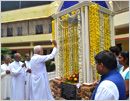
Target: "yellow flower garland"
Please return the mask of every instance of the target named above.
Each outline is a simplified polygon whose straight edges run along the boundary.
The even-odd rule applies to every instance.
[[[96,67],[94,58],[96,54],[100,52],[100,51],[106,49],[104,50],[109,50],[109,48],[111,44],[110,34],[111,34],[110,30],[109,26],[110,28],[110,19],[108,15],[109,14],[104,14],[104,15],[100,12],[99,14],[98,10],[99,8],[97,4],[93,5],[92,4],[89,8],[89,16],[90,22],[89,20],[90,30],[90,56],[91,64],[94,68],[93,67],[94,71],[93,70],[94,74],[94,81],[95,79],[99,80],[99,75],[96,70]],[[99,18],[100,15],[100,20]],[[104,22],[103,20],[104,18]],[[95,77],[96,75],[96,79]]]
[[[66,79],[69,75],[69,43],[68,30],[67,28],[64,29],[65,41],[65,77]],[[68,26],[68,22],[64,22],[64,26],[67,27]]]
[[[100,52],[100,39],[99,24],[99,15],[98,10],[99,8],[97,4],[90,6],[89,9],[89,14],[90,24],[89,22],[90,26],[90,51],[91,57],[90,55],[91,62],[92,67],[95,63],[94,60],[94,56],[98,53]]]
[[[110,42],[111,44],[110,39],[110,35],[109,32],[110,34],[109,29],[110,31],[109,26],[109,19],[105,19],[109,17],[108,14],[104,14],[104,29],[105,43],[105,50],[109,50],[110,46]]]
[[[52,23],[52,39],[55,39],[55,20],[53,20]],[[54,44],[52,44],[53,46],[54,48]]]
[[[73,58],[74,56],[73,61],[73,73],[76,73],[77,75],[78,71],[78,59],[77,52],[78,48],[77,44],[78,46],[77,41],[77,24],[73,24]]]
[[[81,9],[84,13],[85,10],[85,7],[81,7]]]
[[[80,19],[81,21],[80,14],[80,10],[75,10],[77,11],[72,11],[71,13],[72,15],[67,14],[62,16],[60,20],[60,17],[58,21],[58,27],[59,25],[58,30],[59,30],[58,33],[59,36],[58,37],[59,53],[58,58],[59,60],[57,61],[61,61],[63,62],[59,62],[59,66],[57,67],[59,67],[58,71],[60,71],[57,73],[63,73],[59,75],[61,76],[59,77],[63,77],[63,74],[65,74],[64,77],[66,78],[70,76],[68,75],[73,73],[72,72],[77,74],[78,72],[79,74],[80,81],[78,82],[82,83],[82,62],[81,45],[81,28]],[[77,17],[75,16],[78,15],[77,18],[78,16],[78,24],[72,24],[73,20]],[[72,20],[71,23],[65,22],[67,21],[69,17],[73,19]],[[68,30],[69,28],[69,32]]]
[[[89,16],[90,22],[89,20],[90,30],[90,56],[91,64],[94,68],[93,67],[94,73],[94,79],[98,79],[99,79],[99,75],[96,70],[96,67],[94,58],[96,54],[100,52],[100,37],[99,22],[99,17],[98,8],[99,10],[98,4],[94,4],[96,5],[91,5],[89,8]],[[95,77],[96,75],[96,78]]]
[[[71,16],[68,14],[62,16],[60,20],[59,18],[59,23],[58,23],[60,27],[59,28],[58,36],[59,48],[59,60],[57,60],[62,62],[59,62],[59,71],[61,78],[65,73],[64,77],[69,77],[69,73],[70,75],[72,72],[77,74],[79,71],[79,82],[82,83],[82,62],[81,45],[81,32],[80,15],[80,10],[76,10],[78,11],[73,11],[70,13],[72,14]],[[99,9],[98,5],[96,4],[89,7],[89,16],[90,34],[90,56],[91,64],[94,68],[94,74],[96,77],[96,79],[99,79],[99,76],[97,72],[96,71],[94,56],[102,50],[103,50],[101,46],[102,45],[104,44],[106,51],[107,50],[108,50],[110,46],[110,31],[109,25],[110,27],[109,20],[111,19],[104,19],[104,29],[100,29],[99,31],[99,22],[100,22],[98,9]],[[70,27],[67,21],[69,17],[74,18],[74,17],[77,13],[78,12],[78,24],[73,24],[71,23],[72,27],[71,25],[72,28],[68,28]],[[106,18],[109,16],[104,14],[104,18]],[[103,38],[104,37],[104,43],[102,39],[100,39],[100,37]],[[84,10],[84,7],[80,8],[83,10]],[[104,30],[104,35],[103,37],[103,32],[102,30]],[[55,31],[52,31],[52,35],[54,32]],[[51,36],[54,38],[54,35]],[[68,29],[70,30],[68,33]],[[53,29],[55,28],[53,27],[52,27]],[[100,32],[102,31],[102,33]],[[78,56],[77,54],[78,52]],[[53,23],[54,25],[54,22]],[[101,41],[101,44],[100,43]],[[74,44],[71,44],[72,43]]]

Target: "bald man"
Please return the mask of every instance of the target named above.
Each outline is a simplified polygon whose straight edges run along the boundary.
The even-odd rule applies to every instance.
[[[21,57],[20,53],[15,53],[14,56],[15,61],[10,64],[10,69],[13,77],[12,77],[11,92],[11,98],[9,99],[14,100],[24,100],[25,98],[24,91],[25,93],[24,89],[25,91],[25,68],[26,64],[21,62],[20,63]]]
[[[49,86],[49,82],[48,81],[46,68],[45,63],[47,61],[54,58],[57,52],[57,44],[55,40],[52,40],[52,42],[54,45],[54,47],[52,53],[49,55],[43,55],[43,50],[40,45],[34,47],[34,53],[33,57],[32,57],[30,62],[31,64],[31,68],[32,72],[31,76],[30,95],[30,100],[54,100],[53,95],[52,97],[51,91]]]

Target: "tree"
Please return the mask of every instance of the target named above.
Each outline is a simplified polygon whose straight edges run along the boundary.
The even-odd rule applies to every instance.
[[[12,51],[7,49],[7,48],[1,48],[1,62],[2,64],[3,57],[7,55],[11,57],[12,56],[11,52]]]
[[[53,61],[49,60],[45,62],[47,72],[50,72],[55,70],[55,64],[51,62]]]

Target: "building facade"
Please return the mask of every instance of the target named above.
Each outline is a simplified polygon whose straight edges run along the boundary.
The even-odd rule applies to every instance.
[[[32,57],[33,53],[33,47],[37,45],[41,45],[44,51],[44,54],[49,54],[52,50],[52,45],[50,41],[51,38],[52,40],[52,36],[51,21],[54,19],[51,17],[56,11],[56,5],[60,5],[60,4],[65,2],[63,1],[56,1],[49,4],[40,6],[24,8],[20,9],[13,10],[9,11],[1,12],[1,47],[6,48],[7,48],[10,50],[12,50],[12,54],[18,52],[23,56],[24,56],[24,54],[28,52]],[[122,50],[129,50],[129,1],[113,1],[113,9],[116,13],[116,15],[114,16],[114,20],[115,38],[115,45],[119,46],[121,49]],[[72,5],[69,2],[70,6]]]
[[[43,48],[43,54],[50,54],[53,48],[50,39],[52,39],[52,26],[51,21],[54,19],[50,16],[55,13],[55,5],[60,3],[62,1],[56,1],[49,4],[40,6],[24,8],[15,10],[7,11],[1,13],[1,47],[6,48],[10,50],[12,50],[12,54],[19,52],[23,57],[25,53],[30,53],[31,57],[33,54],[33,50],[34,46],[39,45]]]
[[[125,50],[129,51],[129,1],[114,1],[113,4],[114,12],[115,10],[116,14],[114,17],[114,21],[115,35],[115,45],[120,47],[121,50]]]

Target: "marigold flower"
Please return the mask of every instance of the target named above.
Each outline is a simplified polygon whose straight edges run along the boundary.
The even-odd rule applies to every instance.
[[[74,81],[77,81],[77,78],[74,78]]]
[[[72,76],[75,77],[75,75]]]

